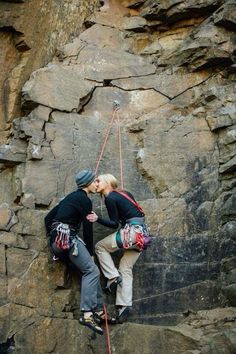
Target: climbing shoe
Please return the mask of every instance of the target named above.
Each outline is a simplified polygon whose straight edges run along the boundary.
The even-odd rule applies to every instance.
[[[96,322],[92,314],[90,317],[86,317],[86,318],[83,316],[80,317],[79,322],[81,325],[86,326],[95,332],[101,335],[103,335],[103,330]]]
[[[94,312],[94,319],[97,323],[97,324],[101,325],[105,323],[106,322],[105,313],[103,310],[102,311]],[[108,324],[114,324],[118,323],[116,321],[116,317],[112,317],[108,315],[107,316],[107,320]]]
[[[117,313],[116,318],[117,323],[122,324],[124,322],[126,322],[129,315],[131,311],[131,307],[125,306],[121,306],[117,309]]]
[[[121,285],[122,281],[122,278],[119,276],[113,279],[109,280],[108,280],[106,288],[106,292],[107,291],[111,293],[115,293],[118,285]]]

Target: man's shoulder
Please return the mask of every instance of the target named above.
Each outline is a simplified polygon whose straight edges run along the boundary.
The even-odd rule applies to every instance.
[[[79,196],[84,194],[83,190],[79,189],[75,190],[67,194],[65,197],[66,198],[74,196]]]
[[[69,199],[75,196],[76,196],[76,191],[73,191],[71,192],[66,195],[65,196],[60,202],[60,203],[64,202]]]
[[[81,189],[79,189],[69,194],[71,198],[76,200],[85,201],[91,202],[91,199],[90,199],[85,191]]]

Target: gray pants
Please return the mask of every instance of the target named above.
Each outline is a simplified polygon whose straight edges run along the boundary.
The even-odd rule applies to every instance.
[[[119,249],[116,242],[116,232],[115,232],[98,242],[95,247],[95,251],[99,261],[102,271],[104,275],[107,279],[111,279],[116,277],[120,275],[122,276],[122,284],[117,286],[116,299],[116,305],[123,306],[132,306],[133,274],[132,270],[134,265],[138,259],[141,253],[134,250],[125,250],[119,264],[119,270],[115,266],[111,254]]]
[[[52,250],[54,254],[65,261],[69,260],[82,274],[81,288],[80,307],[81,311],[85,312],[97,310],[101,310],[103,307],[103,298],[102,291],[100,283],[100,272],[98,268],[94,262],[85,245],[81,239],[77,241],[78,252],[77,256],[72,255],[74,246],[68,251],[64,251],[60,249],[56,246],[55,241],[52,245]]]

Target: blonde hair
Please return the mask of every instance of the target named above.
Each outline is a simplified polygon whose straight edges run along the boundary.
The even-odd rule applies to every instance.
[[[118,180],[111,174],[102,174],[104,175],[99,175],[98,177],[101,181],[106,183],[108,185],[115,189],[116,188],[118,187]]]

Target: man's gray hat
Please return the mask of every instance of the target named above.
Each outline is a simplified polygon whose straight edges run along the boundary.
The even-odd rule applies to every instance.
[[[93,182],[95,178],[95,174],[91,171],[87,170],[83,170],[79,172],[75,175],[75,180],[78,188],[80,189],[86,187]]]

